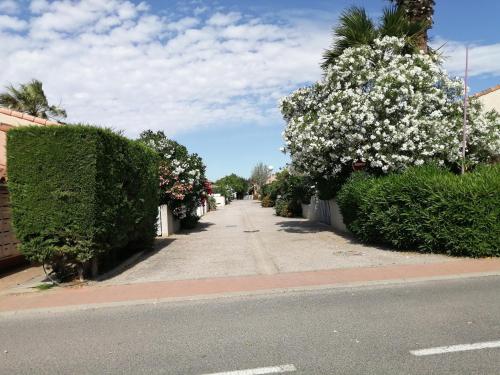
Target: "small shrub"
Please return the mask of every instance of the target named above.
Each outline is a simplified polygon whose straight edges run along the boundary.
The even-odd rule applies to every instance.
[[[287,217],[291,217],[293,216],[291,212],[288,208],[288,203],[285,199],[279,198],[278,198],[275,205],[275,211],[277,216]]]
[[[261,202],[261,206],[264,207],[274,207],[275,203],[271,198],[270,195],[265,195],[262,200]]]
[[[294,200],[290,200],[283,198],[279,198],[276,202],[275,207],[276,215],[284,217],[294,217],[302,215],[302,208],[300,203]]]
[[[71,268],[83,269],[93,259],[105,260],[122,252],[137,248],[143,249],[151,246],[156,234],[156,222],[158,202],[158,167],[156,154],[145,146],[104,129],[95,127],[71,125],[67,126],[41,127],[34,126],[12,129],[8,134],[9,191],[12,203],[14,230],[21,243],[20,249],[29,261],[49,263],[55,271],[62,273]]]
[[[217,208],[216,200],[215,197],[211,196],[209,196],[208,199],[208,205],[209,211],[215,211]]]
[[[476,171],[459,176],[435,166],[412,167],[400,174],[392,174],[385,177],[374,178],[358,173],[354,174],[339,192],[338,200],[346,225],[355,236],[364,241],[387,244],[399,249],[417,249],[424,252],[441,252],[459,256],[471,256],[475,257],[500,256],[500,165],[480,166]]]
[[[272,182],[263,186],[262,193],[263,193],[262,206],[265,207],[270,207],[275,206],[277,215],[286,217],[301,216],[302,214],[301,203],[309,204],[313,192],[310,181],[303,176],[292,174],[286,169],[276,174],[276,179]]]

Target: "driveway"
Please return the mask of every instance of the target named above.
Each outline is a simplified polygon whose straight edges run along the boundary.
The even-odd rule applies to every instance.
[[[183,232],[167,238],[158,240],[156,250],[146,254],[136,262],[119,274],[104,281],[111,284],[192,279],[262,274],[267,275],[280,273],[356,267],[372,267],[399,264],[417,264],[452,261],[458,259],[441,255],[406,252],[396,252],[361,244],[347,236],[340,235],[332,231],[328,226],[299,218],[284,218],[275,216],[273,208],[262,208],[259,202],[244,200],[233,202],[225,207],[209,213],[202,218],[197,229]]]

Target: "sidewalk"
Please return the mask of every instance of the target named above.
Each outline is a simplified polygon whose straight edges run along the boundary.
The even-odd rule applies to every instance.
[[[0,275],[0,295],[9,293],[19,287],[26,287],[26,285],[36,285],[46,278],[42,267],[38,266],[21,266]]]
[[[224,277],[189,280],[163,281],[115,285],[93,285],[76,288],[57,288],[46,291],[4,296],[0,296],[0,312],[13,312],[21,310],[43,309],[54,310],[64,308],[81,306],[92,307],[163,301],[174,299],[206,298],[211,296],[234,295],[270,291],[342,286],[392,282],[403,282],[430,279],[464,277],[487,275],[500,275],[500,258],[492,259],[469,259],[441,263],[398,265],[379,267],[366,267],[285,273],[270,275],[258,275],[231,277]]]

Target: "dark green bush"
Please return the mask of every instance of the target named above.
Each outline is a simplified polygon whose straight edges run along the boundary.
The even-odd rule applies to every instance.
[[[196,228],[196,227],[198,224],[200,217],[196,216],[198,215],[188,215],[182,219],[181,220],[181,228],[183,229],[187,229],[187,230]]]
[[[132,248],[146,248],[151,246],[155,236],[158,199],[158,167],[156,154],[147,147],[104,129],[87,126],[76,125],[51,127],[24,127],[11,130],[8,134],[9,189],[12,202],[14,229],[21,243],[21,251],[30,261],[50,263],[56,270],[65,267],[82,267],[95,258],[105,262],[107,257]]]
[[[278,198],[275,204],[275,211],[277,216],[287,217],[291,217],[293,216],[291,212],[288,208],[288,204],[287,200],[280,198]]]
[[[439,252],[459,256],[500,256],[500,165],[479,166],[474,172],[459,176],[435,166],[412,167],[400,174],[393,174],[383,177],[375,178],[356,172],[341,189],[337,197],[346,225],[355,236],[364,241],[390,245],[400,249],[417,249],[424,252]]]
[[[276,174],[276,179],[272,182],[263,186],[262,191],[263,198],[262,201],[262,206],[267,207],[275,206],[277,215],[286,217],[299,216],[302,214],[301,203],[309,204],[313,190],[311,187],[311,182],[304,176],[292,174],[286,169]]]

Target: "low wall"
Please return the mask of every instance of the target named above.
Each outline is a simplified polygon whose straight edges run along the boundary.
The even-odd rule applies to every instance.
[[[166,237],[179,232],[181,228],[180,220],[175,217],[170,210],[167,205],[162,205],[158,208],[157,231],[157,236]],[[200,206],[196,209],[195,214],[199,217],[204,216],[208,211],[208,203],[206,202]]]
[[[204,216],[208,211],[208,203],[206,202],[202,204],[202,205],[197,208],[196,213],[197,216],[200,217]]]
[[[343,221],[343,218],[338,205],[335,199],[327,200],[321,200],[316,197],[312,197],[310,204],[302,204],[303,217],[309,220],[321,222],[328,225],[332,226],[336,230],[343,232],[348,232],[348,231]]]
[[[213,196],[215,199],[217,207],[224,207],[226,205],[225,201],[225,197],[219,194],[214,194]]]
[[[342,214],[340,210],[340,208],[336,200],[334,199],[333,199],[329,201],[330,203],[331,226],[335,229],[342,232],[346,233],[349,231],[344,223]]]
[[[180,220],[174,217],[171,211],[166,204],[159,207],[157,236],[166,237],[178,232],[179,232],[180,228]]]

